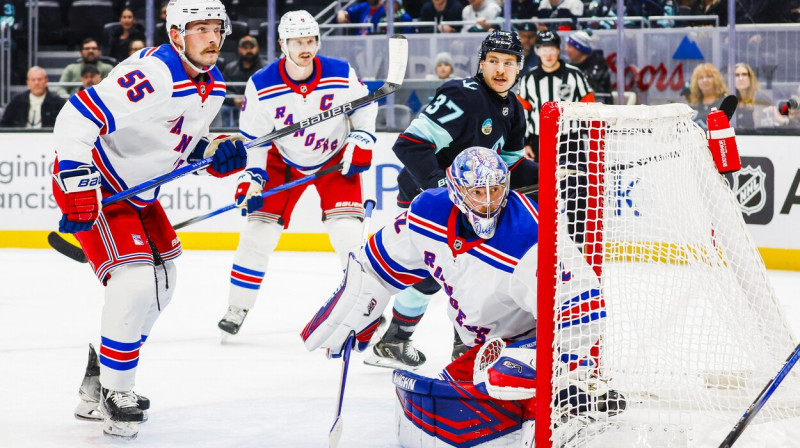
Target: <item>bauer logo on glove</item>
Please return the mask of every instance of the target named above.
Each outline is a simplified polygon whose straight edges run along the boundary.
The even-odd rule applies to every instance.
[[[372,150],[375,145],[376,137],[370,133],[365,131],[356,130],[350,133],[345,140],[345,145],[342,160],[343,164],[342,173],[344,176],[348,176],[365,171],[371,166],[372,154]]]

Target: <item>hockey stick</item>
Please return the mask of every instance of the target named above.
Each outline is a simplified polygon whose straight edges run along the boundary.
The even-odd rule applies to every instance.
[[[351,332],[345,342],[341,355],[342,359],[342,370],[337,401],[337,409],[334,422],[329,433],[329,448],[336,448],[340,439],[343,428],[341,414],[345,388],[350,356],[351,351],[356,342],[355,337],[355,332]],[[369,235],[369,225],[375,204],[374,199],[367,199],[364,204],[365,210],[361,243],[360,249],[363,249],[367,243]],[[337,355],[332,354],[328,350],[327,357],[337,357]]]
[[[397,91],[402,85],[404,79],[408,57],[408,44],[406,38],[401,35],[393,35],[389,40],[389,67],[386,81],[380,88],[365,96],[344,104],[334,107],[321,113],[246,143],[244,147],[249,148],[260,146],[339,115],[349,113],[362,106],[387,96]],[[195,162],[176,170],[157,177],[103,199],[102,205],[106,206],[131,197],[160,185],[201,169],[210,164],[213,159],[209,157]]]
[[[408,44],[406,38],[401,35],[393,35],[389,41],[389,67],[386,81],[383,86],[368,95],[350,102],[330,109],[318,115],[311,117],[262,137],[247,143],[246,148],[258,146],[341,114],[351,112],[357,108],[392,94],[401,87],[404,79],[408,58]],[[101,202],[103,206],[127,199],[142,192],[200,169],[210,164],[212,158],[206,158],[174,171],[147,181],[132,188],[108,197]],[[65,240],[57,232],[50,232],[47,237],[49,245],[67,257],[86,264],[87,260],[82,250]],[[197,221],[186,222],[177,224],[174,228],[178,229]],[[201,218],[205,219],[216,215],[212,214]],[[228,210],[222,210],[217,213],[221,213]]]
[[[48,235],[48,241],[51,247],[60,253],[78,262],[85,263],[88,261],[82,249],[66,240],[59,234],[51,231]],[[261,196],[265,198],[294,187],[306,183],[342,169],[344,163],[342,163],[326,168],[315,173],[275,187],[269,190],[263,192]],[[174,229],[177,230],[220,214],[238,207],[234,203],[210,212],[206,214],[194,217],[173,226]]]
[[[337,448],[343,429],[341,414],[343,401],[350,356],[352,348],[355,344],[355,332],[351,331],[350,334],[346,340],[342,356],[342,371],[339,386],[339,394],[337,400],[337,410],[334,422],[329,433],[329,448]]]
[[[776,376],[772,378],[754,401],[745,412],[738,422],[734,425],[732,429],[719,447],[722,448],[728,448],[732,446],[744,430],[764,405],[790,371],[800,358],[800,343],[788,358],[783,366],[779,371]]]

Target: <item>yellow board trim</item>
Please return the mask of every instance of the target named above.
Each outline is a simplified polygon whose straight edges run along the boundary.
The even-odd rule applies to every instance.
[[[184,249],[195,250],[235,250],[238,243],[238,233],[208,232],[178,232]],[[309,233],[287,233],[282,234],[277,250],[288,251],[333,251],[328,238],[327,234]],[[0,230],[0,248],[31,248],[42,249],[49,248],[47,241],[47,235],[50,231],[32,231]],[[768,269],[781,270],[800,271],[800,250],[796,249],[768,248],[758,248],[760,253]],[[78,244],[72,235],[62,234],[68,241]]]
[[[183,248],[191,250],[235,250],[238,244],[239,233],[207,232],[178,232]],[[292,233],[284,232],[276,249],[283,251],[301,251],[332,252],[333,250],[327,234],[309,233]],[[47,239],[48,231],[7,231],[0,231],[0,248],[50,248]],[[60,234],[74,244],[78,244],[72,235],[66,234]]]

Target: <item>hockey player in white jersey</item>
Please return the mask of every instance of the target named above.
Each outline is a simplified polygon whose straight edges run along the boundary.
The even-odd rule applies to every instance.
[[[230,34],[230,23],[220,0],[172,0],[166,7],[170,44],[141,50],[121,63],[99,84],[73,95],[58,116],[54,130],[57,157],[54,169],[54,195],[63,215],[59,225],[59,231],[75,234],[99,280],[106,286],[101,321],[101,337],[99,355],[90,347],[89,361],[80,391],[81,401],[75,413],[78,419],[103,420],[105,434],[134,438],[150,404],[149,400],[133,392],[140,348],[147,338],[157,318],[171,300],[176,284],[176,269],[173,261],[182,251],[180,242],[157,198],[158,187],[103,208],[100,199],[174,170],[185,163],[204,158],[213,158],[206,172],[223,177],[244,168],[247,155],[241,137],[208,138],[209,125],[221,107],[226,89],[221,73],[215,66],[225,35]]]
[[[446,188],[427,189],[414,199],[409,209],[371,237],[358,256],[351,254],[343,283],[303,330],[302,337],[307,349],[330,349],[332,353],[340,353],[348,335],[355,333],[358,351],[366,348],[391,295],[429,276],[435,278],[449,298],[447,312],[463,342],[471,349],[446,367],[442,377],[447,381],[475,381],[485,400],[528,400],[535,396],[535,344],[509,344],[498,356],[510,362],[493,364],[481,378],[473,378],[473,365],[479,346],[496,337],[511,343],[535,338],[536,318],[536,273],[538,230],[537,206],[524,196],[509,190],[509,170],[497,152],[486,148],[472,147],[460,152],[446,172]],[[565,368],[573,370],[590,359],[590,350],[601,334],[605,311],[598,280],[588,263],[584,261],[575,266],[561,266],[570,276],[566,280],[571,291],[569,305],[575,325],[561,331],[571,331],[579,325],[581,340],[572,346],[560,348]],[[563,260],[582,260],[575,245],[562,248],[577,255]]]
[[[254,306],[259,289],[264,279],[270,255],[275,248],[284,228],[288,227],[294,206],[308,183],[263,199],[261,192],[343,162],[343,170],[313,180],[321,200],[322,219],[333,247],[345,268],[348,253],[358,247],[361,233],[363,214],[360,172],[370,168],[378,104],[373,103],[352,112],[324,121],[249,152],[247,169],[241,177],[235,197],[237,203],[248,211],[248,220],[241,233],[231,272],[228,310],[218,324],[224,336],[238,333],[249,310]],[[240,119],[240,133],[248,138],[253,138],[287,126],[368,94],[368,90],[347,62],[317,55],[321,42],[318,24],[307,11],[289,11],[282,17],[278,29],[281,47],[284,57],[255,73],[247,83]]]

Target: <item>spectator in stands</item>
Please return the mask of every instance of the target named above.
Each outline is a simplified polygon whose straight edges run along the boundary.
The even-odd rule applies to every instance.
[[[132,40],[145,40],[145,32],[144,28],[141,24],[137,23],[132,10],[125,8],[120,15],[119,23],[107,30],[104,36],[104,54],[113,58],[119,61],[126,59],[129,55],[130,44]]]
[[[745,63],[737,63],[735,66],[735,81],[736,94],[738,101],[738,106],[736,112],[736,129],[752,129],[758,127],[765,127],[773,125],[772,118],[769,114],[765,113],[765,109],[770,106],[771,102],[769,97],[760,90],[760,85],[755,73],[750,65]]]
[[[96,65],[90,64],[85,64],[82,70],[81,75],[81,79],[82,87],[81,85],[80,90],[86,89],[99,83],[102,79],[100,73]]]
[[[27,128],[37,129],[42,128],[53,128],[56,118],[65,101],[47,88],[48,80],[45,70],[38,66],[33,66],[28,70],[26,83],[28,90],[13,97],[7,105],[0,121],[0,127]]]
[[[474,25],[466,25],[462,28],[462,32],[484,32],[492,30],[492,25],[487,22],[496,18],[502,13],[502,9],[495,0],[469,0],[469,5],[465,6],[462,11],[462,21],[467,22],[474,22]]]
[[[86,38],[82,43],[80,53],[80,60],[66,66],[59,80],[62,83],[73,82],[75,83],[80,82],[81,73],[85,64],[92,64],[96,65],[101,74],[102,78],[105,78],[113,68],[113,65],[102,61],[100,58],[100,49],[96,40],[92,38]],[[61,87],[57,90],[61,96],[69,96],[78,91],[79,86],[73,87]]]
[[[539,62],[538,57],[533,50],[536,38],[537,28],[535,24],[529,23],[525,23],[520,25],[517,33],[523,47],[523,66],[519,75],[521,77],[530,72]]]
[[[399,24],[405,22],[412,22],[413,20],[411,16],[407,13],[403,7],[403,4],[401,0],[395,0],[394,5],[394,13],[395,33],[408,34],[416,33],[418,30],[414,27],[400,27]],[[386,18],[384,17],[380,19],[381,24],[386,22]],[[379,29],[379,32],[384,32],[383,30]]]
[[[145,40],[135,39],[130,42],[128,53],[130,55],[134,54],[136,52],[145,48]]]
[[[584,75],[587,81],[594,92],[596,99],[600,102],[607,104],[612,104],[610,71],[608,65],[603,56],[602,50],[594,51],[592,47],[592,40],[591,31],[579,31],[571,33],[567,40],[566,52],[571,64],[579,68]]]
[[[625,0],[625,16],[632,16],[644,17],[657,16],[674,16],[677,12],[678,6],[674,0],[649,0],[645,1],[637,0]],[[603,17],[614,18],[614,20],[607,20],[589,23],[588,27],[595,29],[611,29],[616,28],[616,12],[617,0],[596,0],[591,2],[589,7],[585,11],[585,17]],[[666,28],[675,26],[674,20],[659,20],[651,24],[652,27]],[[640,27],[632,21],[625,21],[625,27],[633,26]]]
[[[721,74],[711,63],[702,63],[695,68],[692,74],[690,82],[690,89],[688,103],[697,113],[693,120],[706,130],[706,117],[712,108],[718,108],[722,100],[728,93],[728,91]]]
[[[690,15],[715,15],[719,17],[719,26],[727,26],[728,22],[728,0],[692,0],[689,6],[689,11]],[[735,13],[736,15],[736,23],[740,24],[745,23],[754,23],[754,20],[750,13],[752,6],[749,10],[742,1],[736,1]],[[713,26],[715,22],[707,20],[699,20],[688,24],[692,26]],[[787,0],[777,0],[777,2],[784,2]],[[753,3],[759,3],[761,0],[757,0]]]
[[[529,19],[537,16],[539,4],[538,0],[537,1],[531,0],[512,0],[511,5],[511,19]]]
[[[239,58],[235,61],[227,63],[223,71],[223,78],[229,83],[227,86],[227,93],[221,111],[223,127],[238,127],[239,114],[244,98],[245,86],[230,85],[230,82],[247,82],[251,76],[265,65],[265,61],[259,56],[259,47],[256,39],[247,34],[238,41],[238,50]],[[238,97],[234,97],[230,95],[238,95]]]
[[[348,8],[339,10],[336,17],[337,23],[370,23],[374,26],[357,29],[355,33],[361,35],[381,33],[386,31],[379,29],[378,25],[382,20],[386,14],[384,0],[368,0],[367,2],[357,3]],[[395,10],[402,9],[402,2],[399,0],[394,0],[394,6]],[[406,14],[401,21],[411,21],[411,17]],[[395,18],[396,23],[399,20]]]
[[[428,22],[435,21],[439,22],[446,21],[462,21],[462,4],[457,0],[428,0],[422,7],[419,20],[423,22]],[[461,27],[442,24],[438,26],[438,32],[451,33],[460,31]],[[435,30],[429,27],[425,28],[420,28],[420,32],[431,33]]]
[[[584,3],[580,0],[541,0],[538,7],[538,17],[542,19],[553,19],[557,18],[564,19],[568,19],[569,25],[573,29],[577,29],[577,19],[583,16],[584,10]],[[567,23],[567,20],[563,23],[553,23],[547,24],[548,28],[554,32]]]
[[[437,54],[435,62],[435,74],[431,74],[427,75],[426,79],[442,80],[442,81],[455,78],[454,71],[454,67],[452,57],[449,52],[441,52]]]

